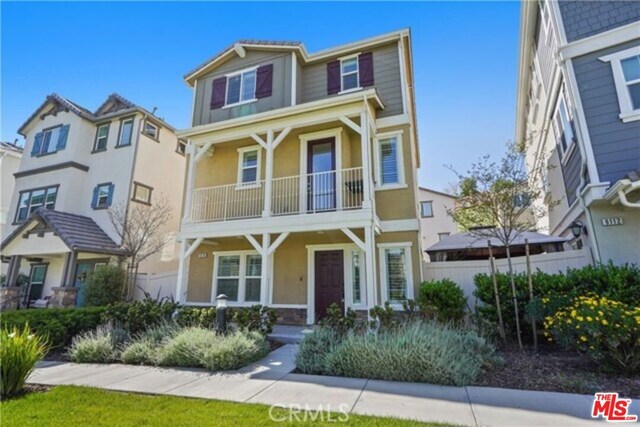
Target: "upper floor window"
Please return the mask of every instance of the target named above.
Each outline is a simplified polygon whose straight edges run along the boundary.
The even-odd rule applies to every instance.
[[[342,92],[359,88],[358,67],[358,57],[351,57],[346,59],[341,60],[341,90]]]
[[[225,106],[230,106],[242,103],[250,102],[255,100],[256,82],[256,68],[240,72],[227,76],[227,86]]]
[[[151,204],[151,199],[152,187],[136,182],[134,182],[133,196],[132,199],[134,201],[145,204]]]
[[[374,85],[373,52],[367,52],[343,57],[331,62],[327,63],[327,91],[328,95],[350,92]]]
[[[566,104],[563,96],[561,95],[556,109],[554,121],[554,126],[557,144],[559,148],[561,160],[569,153],[575,141],[575,135],[573,127],[573,123],[570,118]]]
[[[177,152],[182,155],[185,155],[186,151],[186,145],[187,145],[185,141],[181,139],[178,139],[176,147],[176,152]]]
[[[63,150],[66,146],[70,125],[59,125],[42,131],[36,134],[34,138],[34,143],[32,147],[31,156],[40,156],[57,152]]]
[[[377,142],[377,147],[376,176],[377,186],[383,188],[396,188],[405,186],[404,177],[404,173],[402,161],[402,146],[400,133],[393,133],[395,134],[378,135]]]
[[[106,151],[107,147],[107,144],[109,128],[109,122],[98,126],[96,133],[96,137],[94,145],[94,152]]]
[[[601,61],[610,62],[612,69],[620,111],[619,118],[624,122],[640,120],[640,46],[638,46],[599,58]]]
[[[432,202],[433,201],[425,201],[421,202],[421,216],[422,218],[426,218],[433,217]]]
[[[48,209],[54,209],[58,189],[58,185],[36,189],[21,191],[15,217],[15,223],[20,223],[25,221],[29,216],[33,212],[40,207],[44,207]]]
[[[260,178],[261,147],[245,147],[238,149],[239,156],[238,175],[238,185],[244,186],[248,185],[257,184]]]
[[[144,124],[143,133],[144,134],[155,140],[158,140],[159,132],[159,127],[154,124],[148,121],[147,120]]]
[[[96,186],[93,191],[93,196],[91,205],[93,209],[105,209],[111,206],[113,197],[114,187],[113,183],[104,183]]]
[[[132,141],[133,127],[133,123],[134,119],[132,118],[122,119],[120,126],[120,132],[117,145],[118,147],[131,145]]]

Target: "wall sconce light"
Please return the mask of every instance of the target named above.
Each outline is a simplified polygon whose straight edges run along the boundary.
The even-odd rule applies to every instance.
[[[581,221],[574,221],[570,224],[570,228],[574,238],[579,238],[583,233],[587,236],[587,231],[585,226],[584,225]]]

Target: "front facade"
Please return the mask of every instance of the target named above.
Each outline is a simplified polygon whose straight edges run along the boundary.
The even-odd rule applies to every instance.
[[[51,94],[18,131],[25,137],[25,153],[18,169],[14,174],[16,182],[11,198],[7,226],[3,228],[2,257],[10,273],[6,288],[15,288],[17,275],[21,271],[30,277],[29,295],[24,295],[25,303],[47,300],[53,305],[83,305],[83,287],[87,274],[100,266],[125,257],[118,234],[108,215],[109,207],[118,205],[130,210],[133,205],[151,206],[160,195],[167,198],[173,210],[173,218],[160,233],[167,235],[167,247],[162,253],[149,259],[139,266],[139,272],[159,273],[177,270],[175,234],[178,228],[183,190],[182,179],[185,168],[185,156],[172,127],[156,116],[116,94],[111,95],[94,113],[56,94]]]
[[[538,231],[569,238],[573,248],[589,247],[595,261],[640,262],[640,120],[640,3],[631,1],[562,1],[522,2],[518,88],[516,120],[516,140],[526,143],[528,165],[533,170],[543,170],[537,178],[545,192],[534,204],[547,214],[537,219]]]
[[[180,301],[189,305],[214,305],[218,294],[227,294],[230,306],[265,305],[278,309],[281,323],[311,324],[322,318],[332,303],[364,313],[369,307],[389,301],[396,307],[414,296],[421,279],[421,253],[416,176],[419,164],[415,121],[410,35],[407,29],[312,54],[299,42],[243,41],[234,44],[184,77],[195,93],[191,127],[177,134],[188,141],[188,162],[181,238],[180,263],[177,294]]]
[[[18,170],[22,156],[22,148],[14,144],[6,142],[0,142],[0,230],[4,230],[12,222],[8,219],[11,203],[11,199],[15,183],[15,179],[13,175]],[[7,270],[7,266],[3,263],[1,266],[1,273],[6,276]]]
[[[430,260],[430,256],[426,253],[426,249],[437,243],[447,237],[458,232],[457,224],[449,213],[453,211],[455,207],[456,197],[452,195],[422,187],[419,188],[420,211],[421,233],[421,245],[424,257],[426,261]]]

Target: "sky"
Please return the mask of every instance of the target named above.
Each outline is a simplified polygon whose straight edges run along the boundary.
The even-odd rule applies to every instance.
[[[0,135],[3,141],[23,140],[16,131],[50,93],[55,92],[93,111],[110,93],[115,92],[150,110],[157,106],[157,114],[179,129],[188,127],[192,100],[191,90],[183,81],[183,75],[237,39],[301,40],[310,52],[409,27],[412,35],[417,115],[421,160],[419,184],[438,190],[445,190],[457,177],[445,165],[463,172],[483,154],[500,155],[507,141],[513,138],[518,49],[519,2],[375,2],[336,3],[294,2],[228,3],[216,2],[66,3],[4,2],[0,3],[1,112]]]

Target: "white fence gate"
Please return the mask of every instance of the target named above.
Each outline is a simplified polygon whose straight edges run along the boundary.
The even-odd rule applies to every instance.
[[[435,262],[423,262],[423,276],[425,281],[433,280],[450,279],[460,286],[464,292],[470,307],[475,306],[475,298],[473,294],[475,289],[474,276],[479,273],[491,274],[490,260],[486,260]],[[532,273],[538,270],[551,274],[565,271],[569,268],[580,268],[592,264],[592,258],[589,249],[585,249],[534,255],[530,256]],[[515,272],[526,272],[526,256],[512,258],[512,264]],[[507,258],[496,260],[496,267],[499,272],[508,272]]]
[[[136,282],[136,286],[134,292],[134,299],[139,300],[144,299],[144,291],[148,292],[152,298],[172,297],[176,298],[175,294],[177,282],[177,272],[172,272],[153,274],[141,273],[137,275]]]

